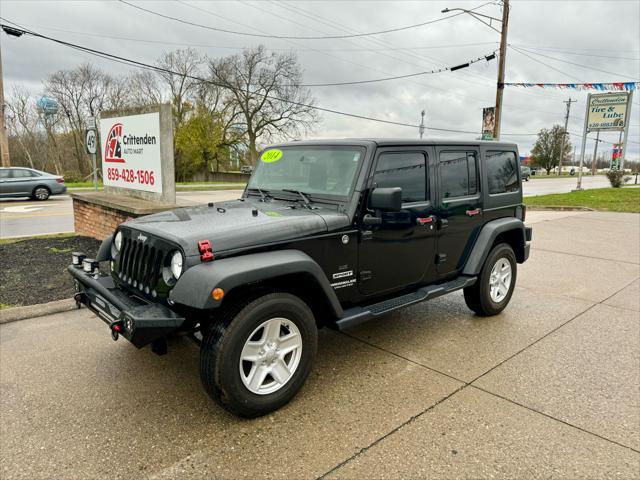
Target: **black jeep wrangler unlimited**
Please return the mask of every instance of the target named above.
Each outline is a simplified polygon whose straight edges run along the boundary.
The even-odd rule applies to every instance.
[[[286,143],[265,149],[240,200],[173,210],[124,222],[101,246],[94,260],[77,251],[68,270],[76,281],[78,306],[83,303],[109,325],[114,340],[121,334],[138,348],[150,344],[156,353],[166,353],[166,337],[180,333],[202,336],[200,374],[205,390],[226,409],[243,416],[256,417],[281,407],[297,393],[311,370],[317,347],[317,328],[327,326],[342,330],[402,307],[462,289],[468,307],[479,315],[496,315],[509,303],[516,282],[517,264],[528,259],[531,229],[526,227],[517,146],[509,143],[472,141],[340,140]],[[110,274],[100,273],[97,262],[110,261]]]

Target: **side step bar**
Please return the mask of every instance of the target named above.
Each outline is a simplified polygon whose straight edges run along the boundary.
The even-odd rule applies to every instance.
[[[472,285],[476,282],[477,277],[463,275],[451,281],[441,284],[422,287],[413,292],[405,294],[377,303],[362,307],[354,307],[344,311],[344,316],[335,322],[334,327],[340,331],[350,328],[363,323],[371,319],[395,310],[417,303],[435,298],[464,288]]]

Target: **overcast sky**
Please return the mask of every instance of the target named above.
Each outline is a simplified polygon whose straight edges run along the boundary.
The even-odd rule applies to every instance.
[[[58,1],[0,0],[0,16],[48,35],[137,60],[152,62],[162,51],[191,46],[212,57],[228,55],[261,43],[270,49],[291,50],[297,53],[307,83],[351,81],[405,74],[460,64],[498,49],[499,34],[467,15],[404,31],[359,39],[303,40],[257,39],[194,27],[142,12],[115,0]],[[611,82],[640,80],[640,0],[546,1],[512,0],[508,40],[514,47],[526,49],[528,57],[514,49],[507,50],[506,82]],[[441,18],[443,7],[473,8],[485,2],[479,1],[262,1],[128,0],[149,9],[193,22],[230,30],[292,36],[318,36],[383,30]],[[313,87],[318,106],[418,125],[422,108],[427,110],[427,126],[480,132],[482,107],[494,105],[497,61],[483,61],[461,70],[401,80],[357,86]],[[502,138],[517,141],[523,154],[528,153],[540,129],[563,121],[567,97],[579,100],[572,106],[569,131],[582,133],[587,92],[506,87],[504,99],[502,132],[532,134]],[[87,60],[116,75],[125,73],[130,68],[33,37],[10,38],[0,35],[6,94],[17,83],[39,93],[44,77],[58,69],[70,69]],[[324,113],[312,137],[418,137],[417,129],[382,124]],[[627,158],[640,159],[640,92],[635,92]],[[476,12],[500,17],[500,6],[490,3]],[[428,136],[468,138],[474,135],[448,134],[426,130]],[[602,133],[602,140],[617,141],[618,133]],[[600,144],[599,151],[610,151],[611,144]],[[571,138],[579,154],[580,137]],[[593,152],[593,140],[587,142],[587,153]]]

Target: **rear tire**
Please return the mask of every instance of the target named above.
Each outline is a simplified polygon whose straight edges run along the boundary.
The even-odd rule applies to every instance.
[[[506,308],[511,298],[516,283],[517,271],[517,264],[515,255],[512,248],[505,242],[494,247],[489,254],[475,284],[464,289],[465,302],[470,309],[480,316],[491,316],[496,315]]]
[[[270,293],[254,300],[209,328],[202,342],[200,358],[200,374],[203,385],[208,394],[225,409],[237,415],[250,418],[267,414],[285,405],[297,394],[311,371],[317,350],[317,329],[314,317],[308,306],[299,298],[287,293]]]
[[[32,199],[35,200],[41,201],[45,201],[49,198],[51,193],[49,189],[47,187],[43,186],[39,186],[34,189],[34,190],[32,194]]]

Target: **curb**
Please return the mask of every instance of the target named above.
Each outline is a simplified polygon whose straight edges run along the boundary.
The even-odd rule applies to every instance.
[[[541,206],[527,205],[527,211],[577,211],[592,212],[597,210],[586,207],[572,206]]]
[[[58,313],[74,310],[76,309],[75,299],[64,299],[43,304],[16,307],[0,310],[0,324],[4,324],[17,321]]]

